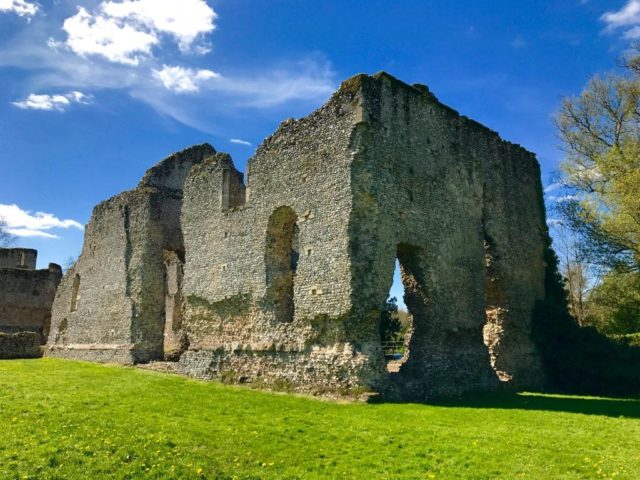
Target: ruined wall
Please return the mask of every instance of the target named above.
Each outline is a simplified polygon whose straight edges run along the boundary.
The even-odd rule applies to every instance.
[[[396,257],[400,263],[406,303],[414,319],[408,359],[397,375],[391,375],[392,386],[404,398],[422,398],[496,388],[498,380],[513,383],[513,388],[539,386],[543,378],[535,349],[529,336],[532,309],[536,300],[543,298],[544,263],[543,258],[544,215],[539,200],[541,195],[540,174],[536,158],[520,147],[501,140],[497,134],[439,103],[425,86],[410,87],[385,74],[352,79],[351,88],[359,88],[363,122],[358,125],[357,141],[362,147],[352,166],[354,205],[351,226],[353,300],[363,319],[382,305],[390,288]],[[368,352],[380,345],[375,325],[371,325]],[[376,313],[370,319],[376,324]]]
[[[148,171],[138,187],[98,205],[87,228],[82,255],[63,280],[54,304],[49,354],[104,361],[137,362],[163,357],[178,360],[177,369],[192,376],[283,386],[315,392],[374,390],[390,398],[419,400],[477,390],[534,387],[542,381],[537,353],[529,337],[533,304],[544,296],[544,215],[536,157],[438,102],[425,86],[409,86],[383,73],[371,77],[362,74],[346,81],[326,105],[301,120],[286,120],[258,149],[248,165],[246,183],[229,156],[202,145],[174,155]],[[413,328],[407,359],[396,374],[387,372],[379,331],[380,313],[389,292],[396,257],[400,263]]]
[[[0,248],[0,268],[20,268],[34,270],[36,269],[37,251],[33,249],[17,248]]]
[[[26,331],[37,333],[40,342],[44,343],[48,335],[51,318],[51,309],[56,290],[62,276],[61,267],[55,264],[50,264],[48,269],[36,270],[22,267],[18,268],[0,268],[0,333],[14,333]],[[21,251],[29,253],[29,259],[26,263],[35,267],[36,250],[20,249],[10,249],[9,255],[5,255],[4,249],[0,249],[0,257],[17,259],[19,263],[22,258]]]
[[[41,343],[41,336],[35,332],[21,332],[12,334],[0,333],[0,360],[9,359],[14,359],[37,358],[42,356]]]
[[[352,157],[351,136],[356,111],[350,104],[351,95],[338,92],[328,104],[305,119],[285,121],[274,135],[265,140],[249,163],[246,190],[228,155],[219,154],[194,167],[186,183],[182,217],[186,254],[183,289],[185,304],[184,329],[190,348],[179,360],[183,371],[201,377],[234,378],[268,383],[285,382],[300,385],[322,385],[331,378],[331,387],[346,388],[357,386],[360,376],[352,373],[362,369],[367,359],[356,353],[345,335],[344,322],[351,309],[351,278],[348,245],[348,224],[351,207],[350,166]]]
[[[148,171],[136,189],[118,195],[98,205],[94,210],[86,230],[82,253],[73,267],[65,274],[55,298],[47,355],[103,361],[115,361],[125,363],[144,361],[163,357],[166,289],[164,251],[184,252],[179,214],[182,200],[181,186],[190,167],[215,151],[208,145],[201,145],[184,150],[167,158]]]
[[[357,387],[371,388],[396,398],[420,398],[499,388],[500,382],[516,387],[540,385],[542,378],[536,352],[529,336],[532,304],[543,296],[544,264],[542,254],[544,222],[538,164],[533,155],[438,102],[425,86],[412,87],[383,74],[374,77],[358,76],[345,82],[326,106],[301,121],[287,121],[258,150],[248,167],[247,202],[231,208],[223,201],[229,190],[224,178],[239,177],[228,156],[219,155],[193,169],[186,186],[183,212],[186,258],[184,283],[185,315],[183,324],[189,347],[179,363],[190,374],[270,383],[285,381],[302,388],[347,389]],[[409,357],[397,375],[388,374],[379,338],[379,317],[390,287],[396,257],[400,260],[407,302],[415,321]],[[287,269],[289,247],[297,258],[296,269]],[[273,232],[286,241],[273,243]]]

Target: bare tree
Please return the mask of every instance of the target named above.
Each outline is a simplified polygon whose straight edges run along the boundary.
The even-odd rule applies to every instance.
[[[556,240],[556,248],[560,261],[561,272],[565,282],[565,286],[568,296],[570,311],[580,326],[584,326],[587,322],[590,311],[589,296],[592,289],[598,284],[598,280],[593,271],[581,256],[578,242],[567,227],[564,224],[560,223],[555,226]]]
[[[15,241],[15,237],[8,232],[7,225],[6,221],[0,217],[0,247],[6,247],[12,245]]]
[[[67,257],[63,263],[63,269],[65,272],[67,271],[74,266],[77,260],[78,256],[75,256],[71,255]]]

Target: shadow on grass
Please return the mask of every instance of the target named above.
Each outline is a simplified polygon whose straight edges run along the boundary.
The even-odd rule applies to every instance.
[[[522,394],[483,394],[453,399],[429,402],[430,405],[448,407],[480,408],[495,409],[514,409],[572,413],[613,417],[640,418],[640,399],[624,398],[581,397],[531,393]]]

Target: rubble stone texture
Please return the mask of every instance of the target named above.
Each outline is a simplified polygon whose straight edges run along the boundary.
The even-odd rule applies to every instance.
[[[177,369],[192,376],[288,387],[303,391],[348,393],[369,389],[394,399],[421,399],[470,391],[539,386],[543,380],[539,359],[529,334],[534,303],[544,298],[544,237],[546,230],[539,166],[534,155],[438,102],[424,85],[409,86],[383,73],[372,76],[360,75],[347,80],[325,105],[302,120],[287,119],[258,149],[248,165],[246,185],[229,156],[202,145],[171,156],[152,169],[137,188],[98,205],[87,228],[82,255],[63,280],[55,301],[48,354],[102,361],[140,362],[164,357],[178,360]],[[406,303],[414,320],[408,355],[397,374],[387,372],[378,329],[380,312],[389,293],[396,257],[400,263]]]
[[[39,343],[43,344],[48,337],[51,318],[51,309],[56,290],[62,276],[62,271],[59,265],[52,264],[46,269],[36,270],[37,251],[32,249],[14,248],[0,250],[0,333],[11,334],[21,332],[36,332]]]
[[[184,250],[180,220],[183,182],[191,167],[215,152],[209,145],[191,147],[167,158],[149,170],[135,189],[120,194],[96,206],[85,232],[85,239],[80,257],[66,273],[57,292],[53,307],[53,318],[49,341],[49,355],[90,360],[130,363],[143,362],[162,357],[164,349],[164,330],[167,290],[166,281],[165,252],[174,252],[177,257],[184,259]]]

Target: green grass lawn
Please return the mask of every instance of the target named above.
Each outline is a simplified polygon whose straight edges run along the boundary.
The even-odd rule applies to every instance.
[[[260,392],[137,369],[49,359],[0,362],[0,478],[90,479],[101,478],[363,478],[371,480],[381,478],[555,479],[566,478],[640,478],[640,399],[632,400],[538,395],[490,396],[436,405],[406,404],[348,404]]]

